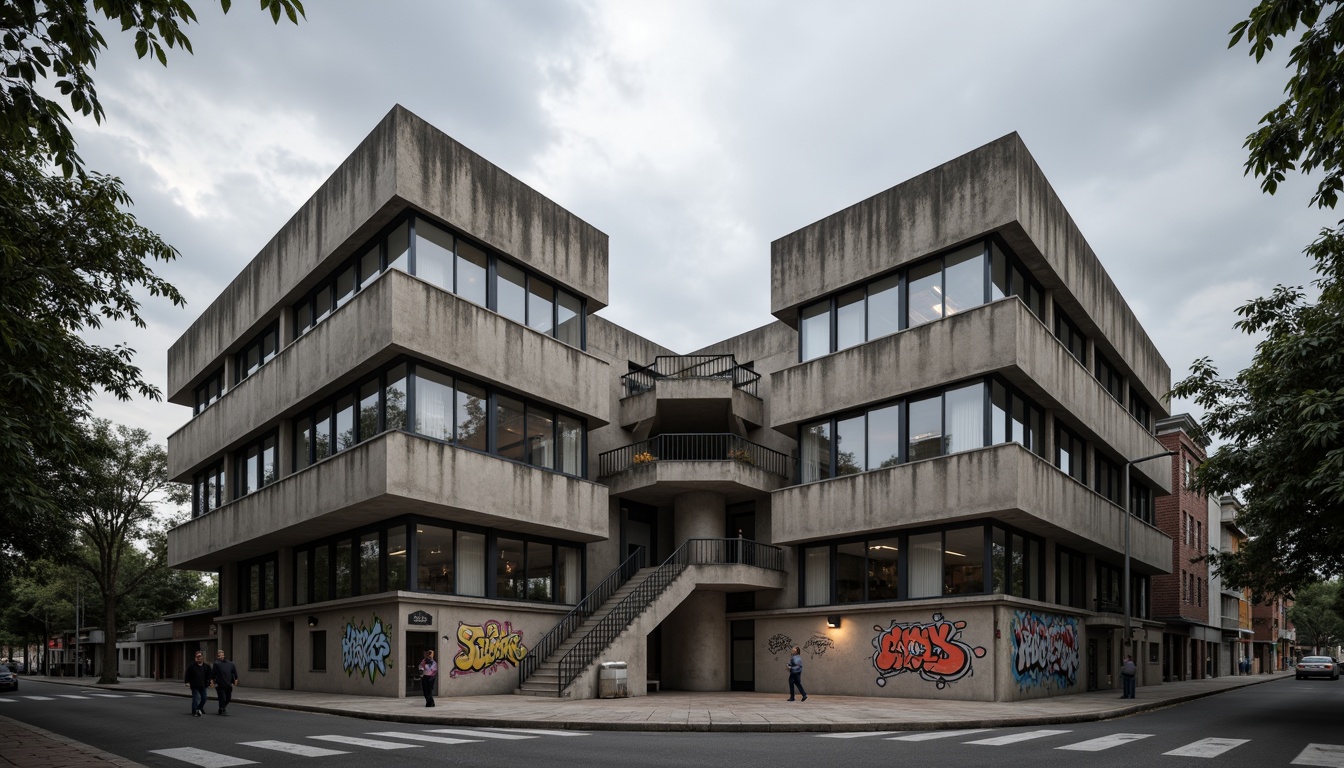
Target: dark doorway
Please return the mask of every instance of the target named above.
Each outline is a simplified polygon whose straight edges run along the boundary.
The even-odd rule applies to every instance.
[[[434,632],[406,632],[406,658],[405,662],[406,692],[408,696],[422,693],[419,666],[426,650],[434,650],[436,659],[440,668],[440,678],[446,673],[446,666],[437,648],[437,638]],[[438,694],[437,677],[434,694]]]
[[[645,553],[644,566],[650,566],[659,564],[657,545],[657,507],[637,503],[626,500],[621,500],[621,532],[624,556],[627,557],[635,552],[636,548],[643,547]]]
[[[730,639],[731,678],[730,691],[754,691],[754,620],[735,620],[730,623]]]
[[[1087,642],[1087,691],[1093,691],[1098,690],[1098,664],[1097,639],[1089,639]]]

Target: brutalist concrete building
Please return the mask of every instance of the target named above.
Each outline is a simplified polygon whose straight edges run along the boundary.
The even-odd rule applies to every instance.
[[[415,666],[427,647],[439,652],[441,696],[509,692],[581,697],[598,695],[601,663],[624,661],[631,696],[665,689],[784,692],[789,648],[803,648],[810,694],[1021,700],[1119,686],[1127,522],[1131,573],[1128,612],[1144,682],[1160,681],[1162,626],[1150,620],[1149,577],[1171,571],[1171,540],[1154,526],[1154,499],[1171,491],[1166,460],[1135,464],[1124,489],[1125,460],[1162,451],[1152,432],[1171,374],[1017,135],[1009,135],[775,241],[771,247],[772,323],[697,351],[668,350],[596,315],[607,303],[607,236],[398,106],[390,113],[170,349],[169,398],[195,414],[168,442],[172,475],[194,487],[192,518],[169,534],[172,565],[220,573],[221,613],[213,633],[257,686],[397,697],[419,695]]]

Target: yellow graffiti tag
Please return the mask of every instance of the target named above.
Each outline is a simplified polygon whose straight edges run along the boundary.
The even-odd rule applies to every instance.
[[[522,641],[522,632],[513,630],[510,623],[492,620],[480,625],[470,625],[460,621],[457,633],[457,641],[460,649],[453,661],[455,675],[484,671],[488,673],[498,666],[505,664],[517,665],[528,653]]]

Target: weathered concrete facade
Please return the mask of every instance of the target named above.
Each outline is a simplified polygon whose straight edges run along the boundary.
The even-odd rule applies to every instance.
[[[194,406],[195,417],[169,438],[172,476],[194,484],[194,517],[169,534],[172,565],[221,573],[220,638],[254,685],[385,696],[419,696],[417,664],[425,648],[438,651],[440,695],[522,692],[598,696],[597,664],[626,661],[631,696],[653,689],[786,691],[783,663],[794,644],[804,648],[809,693],[1008,701],[1118,686],[1120,565],[1128,552],[1138,594],[1130,606],[1144,684],[1160,679],[1160,627],[1150,619],[1148,578],[1170,571],[1171,539],[1151,523],[1151,500],[1173,491],[1168,464],[1136,465],[1131,517],[1116,486],[1117,461],[1160,451],[1150,416],[1162,417],[1170,372],[1016,135],[1011,135],[778,240],[772,246],[772,323],[684,355],[593,315],[607,303],[607,237],[399,107],[389,114],[169,351],[170,401]],[[952,275],[951,249],[968,247],[983,268],[970,305],[918,320],[911,302],[920,275]],[[840,342],[855,297],[876,313],[880,282],[901,316],[884,331]],[[832,322],[824,352],[806,352],[805,316]]]

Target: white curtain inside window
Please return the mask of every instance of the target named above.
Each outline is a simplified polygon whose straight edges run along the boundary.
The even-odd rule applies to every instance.
[[[458,535],[458,553],[457,592],[462,595],[483,596],[485,592],[485,538],[483,534],[460,531]]]
[[[909,569],[908,573],[909,597],[914,598],[941,596],[943,567],[942,533],[915,535],[909,538]]]
[[[415,416],[415,431],[429,437],[442,440],[452,440],[452,406],[453,394],[451,378],[433,371],[419,370],[416,377]]]
[[[977,382],[971,385],[947,391],[945,397],[946,419],[946,430],[949,444],[948,454],[983,447],[985,443],[984,430],[984,383]]]
[[[801,474],[800,481],[804,483],[825,479],[829,476],[828,468],[830,447],[827,433],[829,425],[825,423],[804,428],[802,434],[801,457]]]
[[[805,567],[806,579],[804,593],[805,605],[824,605],[830,603],[830,560],[828,547],[813,547],[805,550]]]

